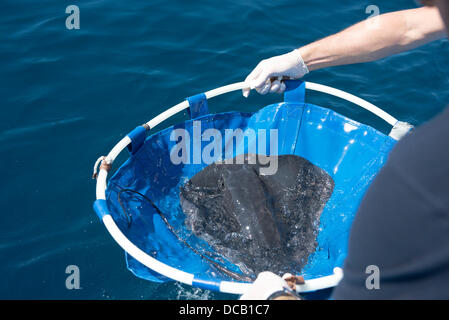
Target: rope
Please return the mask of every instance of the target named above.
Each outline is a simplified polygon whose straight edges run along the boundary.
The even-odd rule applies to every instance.
[[[96,179],[98,175],[97,170],[99,163],[106,159],[106,157],[104,156],[100,156],[96,161],[94,165],[92,179]]]
[[[194,248],[183,239],[179,236],[173,227],[165,216],[161,211],[154,203],[151,199],[139,192],[134,190],[118,187],[121,189],[118,193],[118,201],[121,208],[127,217],[128,219],[128,228],[131,226],[132,220],[131,216],[126,213],[126,210],[121,200],[121,194],[125,192],[136,194],[140,196],[145,200],[152,206],[162,219],[168,228],[177,239],[196,254],[222,272],[235,280],[242,281],[252,282],[251,278],[247,276],[239,274],[230,270],[202,254]]]
[[[97,179],[98,175],[97,170],[99,163],[100,165],[100,170],[103,169],[109,172],[110,168],[111,170],[112,164],[110,163],[108,163],[107,158],[104,156],[102,156],[98,158],[94,165],[92,179]]]

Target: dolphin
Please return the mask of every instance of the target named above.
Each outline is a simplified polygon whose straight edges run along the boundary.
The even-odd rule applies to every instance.
[[[206,167],[195,175],[180,188],[180,203],[185,216],[185,224],[194,235],[204,240],[218,253],[239,267],[244,274],[253,278],[260,272],[268,270],[279,274],[299,272],[306,263],[309,255],[315,251],[317,245],[316,240],[321,212],[332,194],[334,187],[334,181],[326,172],[306,159],[295,155],[277,155],[278,167],[274,174],[263,174],[263,163],[267,163],[264,155],[244,154],[236,157],[231,161],[218,161]]]

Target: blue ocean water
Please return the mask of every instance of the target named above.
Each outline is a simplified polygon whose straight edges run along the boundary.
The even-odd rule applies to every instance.
[[[286,0],[268,1],[259,0],[137,1],[86,0],[73,2],[2,0],[0,4],[0,91],[2,114],[0,121],[1,192],[0,245],[0,298],[51,299],[216,299],[233,297],[172,283],[155,284],[134,277],[126,268],[123,251],[114,242],[93,212],[92,205],[95,198],[95,185],[91,178],[93,163],[134,127],[150,119],[187,96],[230,83],[241,81],[261,59],[282,53],[342,29],[367,17],[365,10],[373,1]],[[305,79],[337,87],[358,95],[381,107],[399,119],[419,125],[441,111],[449,100],[448,72],[449,46],[445,39],[412,51],[370,63],[332,68],[311,73]],[[254,94],[246,101],[236,92],[209,103],[213,112],[231,110],[252,111],[281,99],[276,95],[262,97]],[[332,108],[357,120],[385,129],[379,120],[340,101],[313,94],[311,102]],[[68,290],[65,286],[67,265],[77,265],[80,270],[81,290]],[[80,7],[80,30],[67,30],[65,8],[71,4]],[[396,0],[378,4],[381,13],[415,7],[414,0]],[[184,120],[181,114],[172,121]]]

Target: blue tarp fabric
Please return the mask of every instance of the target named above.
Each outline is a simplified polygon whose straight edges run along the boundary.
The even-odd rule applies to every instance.
[[[126,209],[126,215],[119,204],[118,197],[120,190],[131,189],[144,194],[154,202],[183,239],[209,257],[238,273],[238,267],[229,263],[226,258],[217,256],[207,243],[195,237],[184,225],[185,216],[180,206],[179,195],[180,187],[208,164],[202,162],[198,163],[174,164],[170,158],[170,152],[177,142],[169,138],[174,129],[185,129],[192,137],[199,124],[204,124],[202,133],[208,128],[214,128],[220,131],[223,138],[222,154],[233,157],[240,153],[246,153],[254,141],[246,140],[243,147],[229,150],[230,141],[226,141],[225,129],[253,129],[256,133],[260,129],[278,129],[278,155],[293,154],[303,157],[327,172],[335,182],[334,190],[321,215],[316,251],[309,257],[307,264],[301,272],[307,280],[332,274],[333,268],[342,265],[347,252],[347,243],[351,224],[360,201],[369,185],[386,160],[396,141],[373,128],[343,116],[331,110],[304,102],[304,84],[298,81],[288,85],[284,102],[267,106],[255,113],[230,112],[217,114],[193,115],[195,119],[167,128],[148,137],[145,141],[116,172],[109,182],[106,194],[108,207],[114,219],[124,234],[137,246],[155,258],[171,266],[204,278],[231,280],[220,274],[208,263],[177,239],[151,205],[138,196],[124,192],[119,196]],[[126,259],[129,270],[139,277],[153,281],[161,282],[169,279],[153,272],[128,255]],[[202,149],[210,142],[200,141]],[[267,149],[266,154],[270,154],[271,150]]]

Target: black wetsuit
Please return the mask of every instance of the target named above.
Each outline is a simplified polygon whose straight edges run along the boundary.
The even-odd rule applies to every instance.
[[[348,255],[344,267],[344,278],[334,290],[332,299],[449,299],[449,107],[439,115],[421,126],[397,143],[391,153],[387,162],[373,182],[362,201],[351,230]],[[379,289],[373,288],[375,281],[375,270],[366,268],[372,264],[379,268]],[[371,289],[367,288],[366,281]]]

